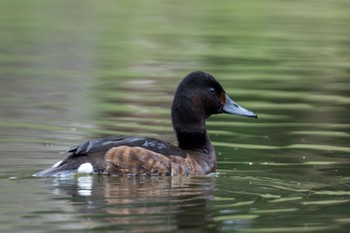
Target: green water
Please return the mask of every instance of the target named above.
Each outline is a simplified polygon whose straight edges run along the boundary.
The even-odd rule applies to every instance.
[[[344,0],[268,1],[93,1],[1,0],[0,6],[0,232],[260,232],[348,232],[350,225],[350,39],[350,2]],[[212,116],[206,124],[218,155],[218,174],[214,177],[150,177],[130,178],[83,176],[69,179],[33,178],[32,174],[53,164],[64,157],[60,152],[87,139],[114,134],[148,135],[176,143],[170,120],[170,106],[175,89],[181,78],[193,70],[204,70],[214,75],[222,84],[229,95],[240,104],[258,114],[258,120],[222,115]]]

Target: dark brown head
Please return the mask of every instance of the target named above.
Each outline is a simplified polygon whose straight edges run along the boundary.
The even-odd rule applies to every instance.
[[[176,91],[172,106],[172,120],[175,131],[190,132],[205,132],[205,119],[214,114],[223,113],[240,115],[250,117],[256,117],[258,116],[254,113],[241,107],[228,97],[228,96],[219,82],[214,79],[214,77],[207,73],[200,71],[189,73],[181,82]]]

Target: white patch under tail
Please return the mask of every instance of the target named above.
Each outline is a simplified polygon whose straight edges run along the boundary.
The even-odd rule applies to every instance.
[[[77,173],[80,174],[89,174],[93,173],[94,170],[92,164],[90,163],[85,163],[81,164],[77,170]]]

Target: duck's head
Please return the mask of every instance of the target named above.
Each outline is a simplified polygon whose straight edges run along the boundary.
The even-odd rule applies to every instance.
[[[172,119],[175,130],[186,131],[200,131],[205,130],[205,119],[214,114],[224,113],[249,117],[257,118],[256,114],[240,106],[228,96],[219,82],[214,79],[214,77],[207,73],[201,71],[197,71],[189,74],[182,80],[177,89],[175,95],[172,106]]]

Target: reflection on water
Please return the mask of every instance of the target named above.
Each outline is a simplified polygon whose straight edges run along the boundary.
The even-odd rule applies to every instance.
[[[215,177],[198,177],[194,178],[186,177],[109,177],[81,176],[74,179],[55,179],[52,185],[52,180],[48,181],[50,189],[54,186],[54,194],[70,197],[69,201],[79,215],[79,221],[87,221],[88,226],[96,231],[111,230],[125,230],[135,232],[160,232],[185,229],[207,229],[215,232],[217,228],[209,207],[210,202],[214,199]]]
[[[345,224],[349,222],[348,214],[349,192],[344,190],[348,187],[347,180],[341,179],[327,185],[317,180],[309,181],[289,179],[273,178],[265,176],[256,176],[257,172],[242,176],[235,175],[231,172],[221,174],[216,177],[126,177],[82,176],[65,179],[60,178],[40,180],[49,194],[51,202],[62,202],[66,207],[54,211],[34,212],[25,217],[45,225],[47,230],[54,229],[59,222],[61,229],[89,229],[96,232],[112,230],[116,232],[170,232],[176,230],[180,230],[184,232],[211,232],[232,231],[253,232],[257,231],[286,232],[294,231],[307,232],[313,231],[318,232],[339,229],[339,224]],[[71,221],[79,222],[79,225],[71,225]],[[343,190],[337,190],[337,187],[343,187]],[[285,228],[286,221],[290,227]],[[65,217],[56,218],[60,214]],[[317,216],[314,212],[321,212]],[[45,218],[41,217],[45,212]],[[323,219],[320,223],[320,215]]]
[[[350,224],[349,212],[350,190],[349,166],[350,108],[349,11],[350,4],[344,0],[296,1],[180,1],[175,4],[167,1],[138,2],[122,1],[77,2],[40,0],[23,2],[13,0],[0,2],[1,23],[0,52],[0,231],[9,232],[103,231],[137,232],[347,232]],[[206,123],[218,156],[218,175],[214,177],[138,177],[130,178],[83,176],[66,179],[32,179],[32,174],[62,159],[65,155],[60,152],[87,139],[114,134],[132,134],[152,136],[175,143],[170,120],[170,105],[176,86],[182,77],[194,70],[204,70],[214,75],[233,99],[257,113],[259,117],[257,121],[230,116],[214,116]]]

